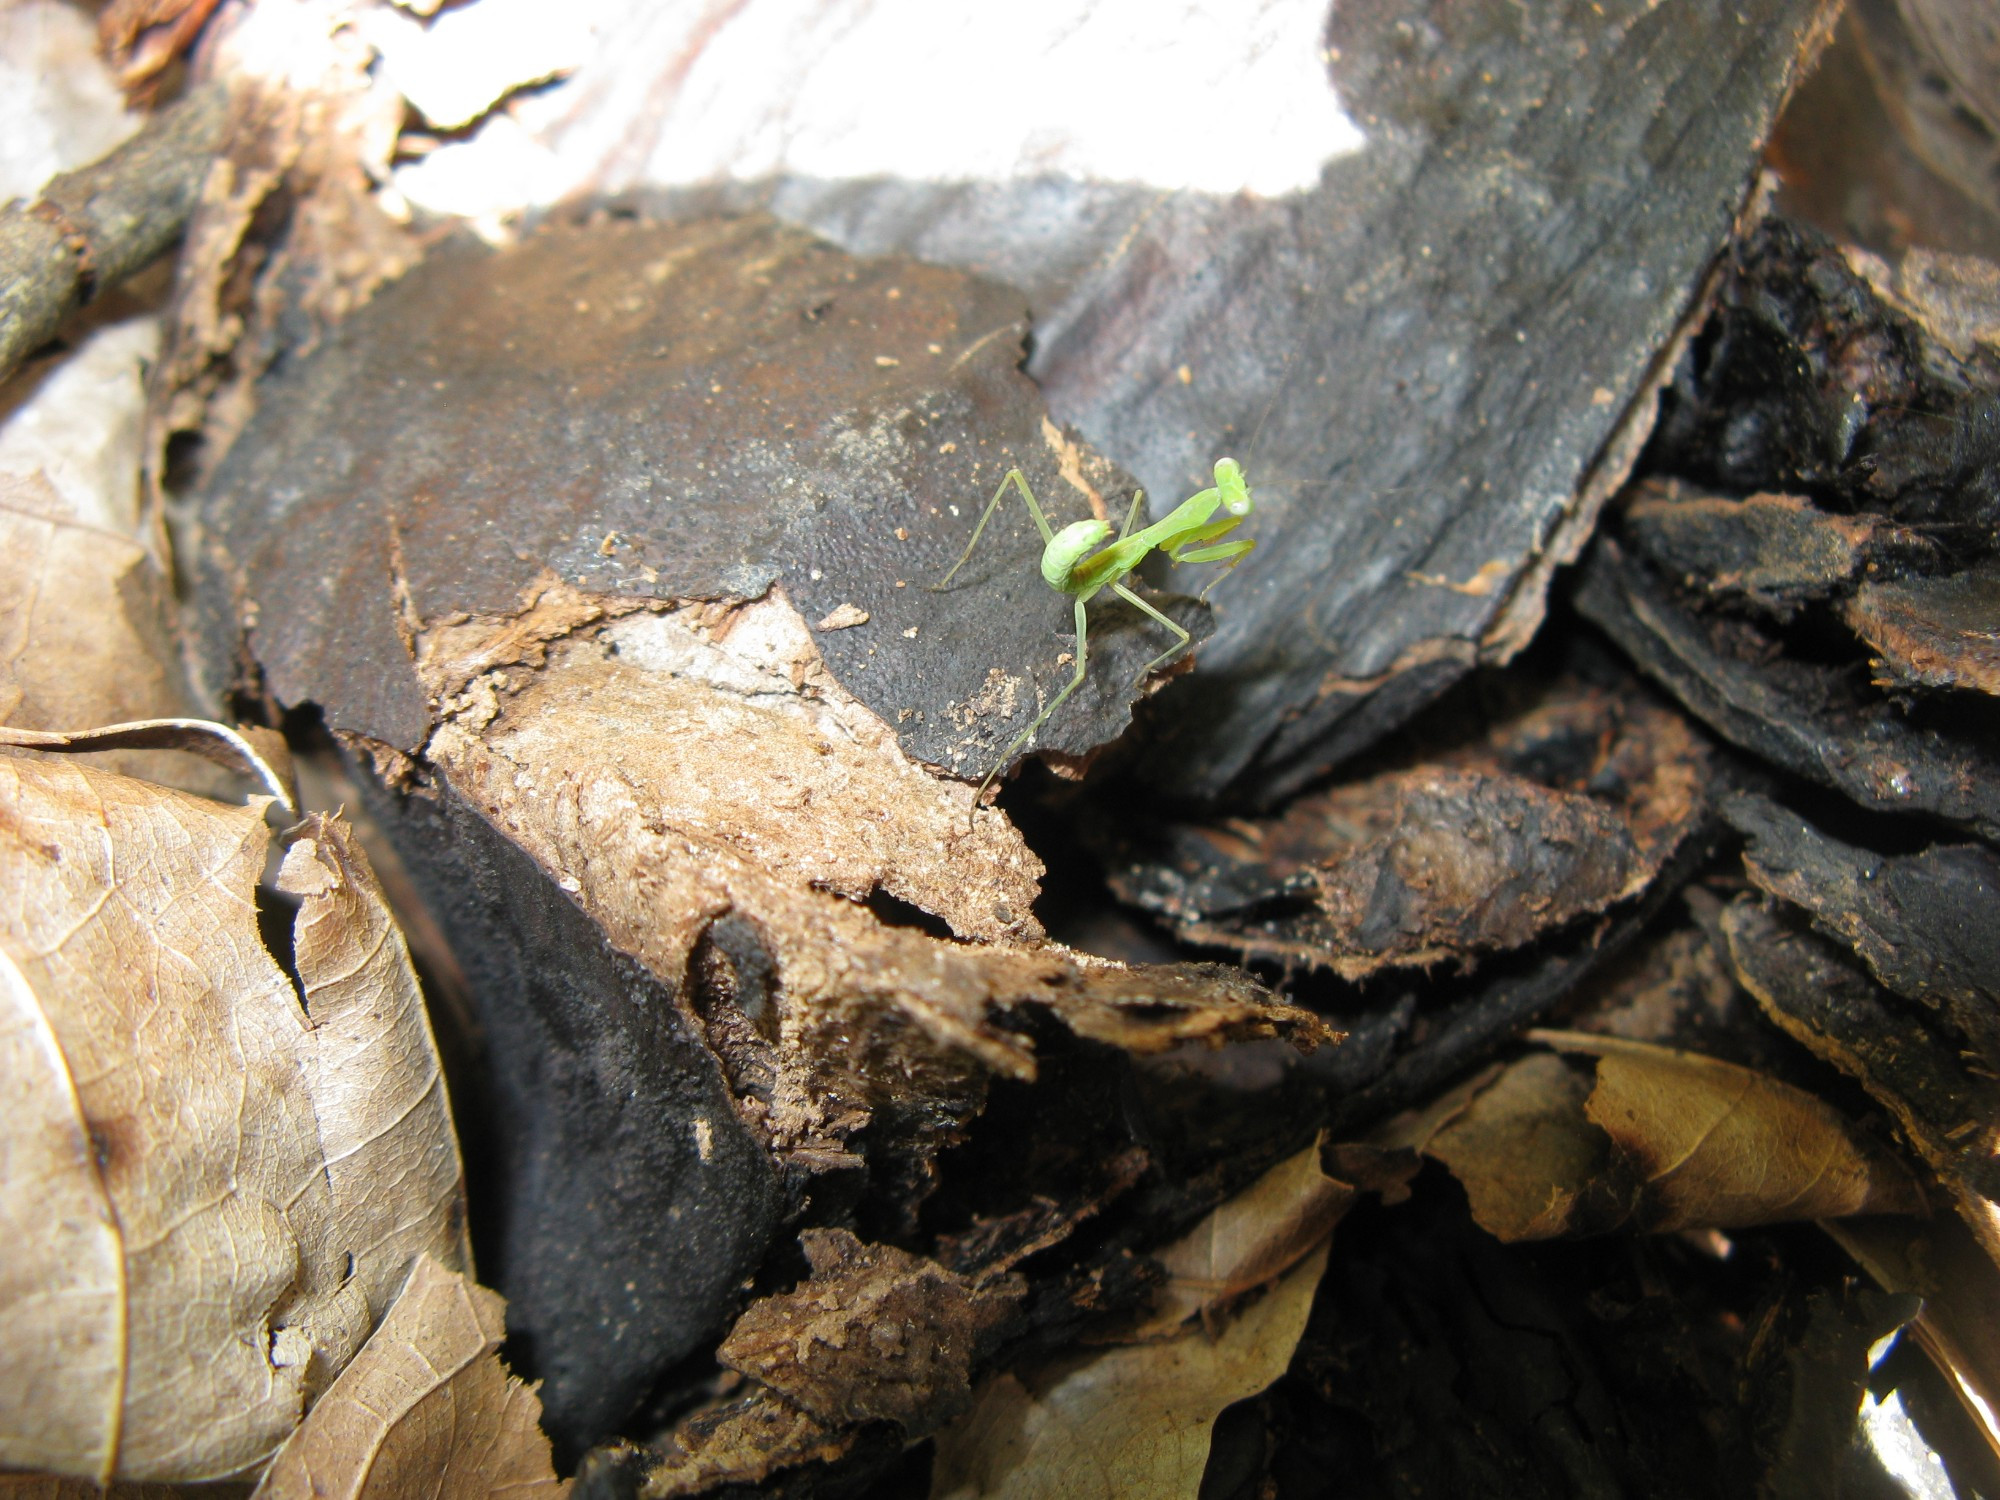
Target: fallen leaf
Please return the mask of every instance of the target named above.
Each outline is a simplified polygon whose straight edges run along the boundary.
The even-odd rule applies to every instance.
[[[312,1044],[300,1058],[313,1104],[333,1205],[335,1242],[358,1250],[352,1272],[378,1317],[402,1284],[410,1249],[446,1256],[452,1265],[470,1267],[460,1186],[463,1174],[437,1050],[410,957],[363,851],[342,818],[314,813],[295,830],[277,879],[278,889],[301,900],[293,928],[294,966],[304,990]]]
[[[549,1442],[539,1427],[540,1404],[533,1390],[511,1375],[496,1353],[505,1336],[504,1299],[423,1254],[375,1332],[275,1456],[252,1500],[478,1500],[490,1496],[558,1498],[570,1489],[553,1474]]]
[[[1356,1195],[1354,1187],[1326,1175],[1321,1168],[1319,1142],[1272,1167],[1251,1186],[1219,1206],[1183,1238],[1153,1255],[1169,1277],[1136,1337],[1175,1327],[1197,1314],[1207,1316],[1247,1292],[1276,1278],[1325,1241]]]
[[[304,1001],[262,943],[253,896],[267,848],[263,798],[232,807],[78,764],[8,755],[0,756],[0,943],[9,961],[7,1044],[34,1090],[10,1112],[5,1153],[24,1170],[0,1177],[0,1222],[27,1227],[0,1251],[1,1320],[32,1337],[0,1341],[0,1463],[91,1478],[194,1480],[232,1475],[268,1456],[367,1334],[414,1252],[465,1258],[456,1152],[412,978],[374,989],[342,972],[353,960],[332,931],[377,950],[378,977],[406,962],[359,861],[332,855],[343,843],[336,820],[316,819],[291,868],[339,866],[303,893]],[[366,1032],[350,1016],[381,1010],[407,1076],[344,1071],[341,1053]],[[48,1260],[50,1214],[62,1203],[64,1251],[62,1262]],[[52,1347],[76,1352],[53,1375],[44,1356]],[[408,1118],[383,1121],[371,1096]]]
[[[55,731],[188,714],[192,706],[183,673],[168,569],[138,510],[138,485],[144,370],[157,355],[159,338],[154,320],[144,317],[98,330],[65,359],[26,373],[8,388],[26,387],[0,420],[0,722],[22,730]],[[121,748],[97,763],[199,792],[226,784],[183,758]]]
[[[1723,911],[1720,924],[1738,978],[1769,1019],[1819,1057],[1856,1079],[1897,1121],[1906,1139],[1954,1196],[1959,1213],[1989,1253],[2000,1263],[2000,1205],[1994,1198],[1992,1165],[2000,1139],[2000,1091],[1989,1073],[1971,1062],[1960,1040],[1932,1025],[1933,1018],[1875,982],[1837,942],[1805,928],[1804,915],[1745,895]]]
[[[1817,1097],[1747,1068],[1702,1055],[1610,1037],[1538,1029],[1527,1034],[1532,1041],[1597,1058],[1597,1082],[1585,1108],[1590,1120],[1605,1131],[1640,1181],[1633,1216],[1649,1231],[1704,1227],[1724,1228],[1862,1213],[1922,1213],[1924,1200],[1909,1171]]]
[[[1587,1081],[1557,1055],[1539,1052],[1509,1065],[1467,1099],[1454,1118],[1433,1133],[1420,1149],[1442,1163],[1465,1188],[1476,1223],[1504,1242],[1541,1239],[1607,1227],[1624,1217],[1626,1207],[1608,1137],[1585,1117]]]
[[[1197,1496],[1209,1454],[1213,1423],[1224,1408],[1263,1390],[1285,1372],[1306,1322],[1328,1256],[1324,1241],[1259,1297],[1243,1307],[1213,1338],[1199,1328],[1175,1339],[1118,1348],[1063,1362],[1032,1375],[1001,1374],[984,1383],[968,1416],[938,1436],[931,1493],[934,1500],[1061,1498],[1067,1500],[1140,1496],[1153,1500]]]

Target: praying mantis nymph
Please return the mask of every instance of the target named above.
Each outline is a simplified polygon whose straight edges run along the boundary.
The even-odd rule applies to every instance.
[[[932,590],[943,590],[969,558],[1010,485],[1018,489],[1046,543],[1040,565],[1043,578],[1053,589],[1073,597],[1076,637],[1075,674],[1026,729],[1013,740],[974,792],[969,822],[989,786],[1012,757],[1084,681],[1087,664],[1087,602],[1107,588],[1172,633],[1177,639],[1138,673],[1139,682],[1189,644],[1191,637],[1183,628],[1123,585],[1150,552],[1160,549],[1175,564],[1220,561],[1228,564],[1201,592],[1205,601],[1208,591],[1256,546],[1252,539],[1216,542],[1251,516],[1255,504],[1238,462],[1223,457],[1214,464],[1214,486],[1198,492],[1156,523],[1134,532],[1144,493],[1136,491],[1124,525],[1113,541],[1108,520],[1082,520],[1053,531],[1019,468],[1008,471],[982,515],[963,554]]]

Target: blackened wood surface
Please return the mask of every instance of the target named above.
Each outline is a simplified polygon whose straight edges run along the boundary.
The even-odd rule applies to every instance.
[[[522,1374],[541,1380],[542,1421],[561,1451],[573,1455],[624,1420],[661,1374],[737,1312],[741,1283],[760,1263],[781,1215],[781,1189],[768,1157],[737,1117],[721,1069],[665,985],[617,951],[535,864],[446,788],[433,797],[376,793],[370,808],[393,833],[424,893],[448,927],[478,1002],[489,1071],[490,1115],[460,1122],[470,1144],[491,1154],[473,1159],[475,1228],[483,1278],[506,1295],[510,1349]]]
[[[895,730],[908,752],[976,780],[1072,674],[1073,610],[1038,574],[1042,538],[1011,494],[950,591],[935,592],[1003,473],[1022,467],[1056,526],[1093,514],[1085,488],[1121,521],[1129,494],[1106,465],[1062,445],[1018,364],[1026,310],[996,282],[896,258],[862,261],[759,216],[667,226],[623,220],[546,227],[503,254],[465,240],[449,244],[342,324],[314,354],[263,382],[258,413],[206,488],[198,600],[211,670],[225,681],[245,650],[282,705],[319,704],[332,727],[415,753],[433,724],[409,637],[432,622],[519,611],[536,580],[550,575],[589,595],[628,600],[753,598],[780,584],[809,623],[858,620],[816,635],[833,675]],[[1040,746],[1082,755],[1125,727],[1140,668],[1172,643],[1159,627],[1109,596],[1091,605],[1091,678],[1039,735]],[[1185,599],[1165,606],[1200,637],[1206,612]]]
[[[1187,795],[1280,795],[1396,724],[1489,653],[1518,645],[1538,620],[1548,569],[1588,531],[1596,473],[1614,481],[1628,455],[1614,439],[1731,228],[1776,108],[1828,15],[1820,0],[1621,0],[1521,6],[1501,0],[1374,1],[1330,7],[1324,43],[1329,85],[1369,137],[1363,151],[1328,163],[1316,189],[1273,199],[1059,179],[943,183],[788,179],[732,192],[868,254],[896,249],[997,274],[1027,290],[1036,321],[1032,372],[1059,417],[1139,478],[1160,506],[1189,493],[1221,450],[1243,459],[1259,498],[1258,551],[1217,593],[1219,632],[1159,715],[1172,729],[1145,766],[1155,785]],[[1228,109],[1228,59],[1208,100],[1134,100],[1133,108]]]

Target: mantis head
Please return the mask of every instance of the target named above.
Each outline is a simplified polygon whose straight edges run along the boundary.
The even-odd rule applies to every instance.
[[[1238,517],[1248,516],[1254,510],[1254,501],[1240,466],[1234,459],[1225,457],[1217,460],[1214,469],[1215,483],[1222,507],[1228,514]]]

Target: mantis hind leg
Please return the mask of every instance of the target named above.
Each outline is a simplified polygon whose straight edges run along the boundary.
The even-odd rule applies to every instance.
[[[1077,636],[1076,669],[1070,681],[1042,710],[1032,723],[1011,742],[976,790],[968,815],[969,826],[984,796],[985,792],[1019,749],[1026,744],[1083,682],[1087,668],[1087,625],[1085,603],[1081,597],[1074,600],[1074,616]]]
[[[936,584],[928,586],[931,591],[939,591],[945,588],[970,557],[1010,484],[1018,489],[1046,544],[1053,540],[1053,530],[1033,495],[1021,470],[1015,467],[1007,472],[984,511],[964,551],[944,577]]]
[[[1190,634],[1175,622],[1119,582],[1108,585],[1120,597],[1137,608],[1178,637],[1177,641],[1164,652],[1148,663],[1134,681],[1142,681],[1159,666],[1188,646],[1192,640]]]

